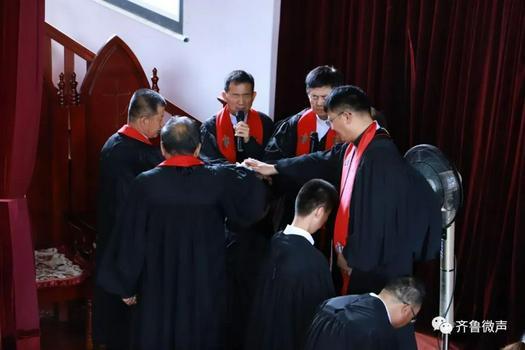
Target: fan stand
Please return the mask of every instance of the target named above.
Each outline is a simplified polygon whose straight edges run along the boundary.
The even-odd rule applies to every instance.
[[[454,296],[455,270],[454,244],[455,238],[455,223],[453,223],[445,229],[441,242],[440,278],[440,292],[439,315],[445,318],[450,325],[454,326]],[[442,339],[441,350],[449,350],[449,334],[442,333]]]

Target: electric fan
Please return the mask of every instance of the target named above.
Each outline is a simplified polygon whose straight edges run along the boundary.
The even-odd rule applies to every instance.
[[[440,278],[440,295],[439,312],[446,322],[453,326],[454,318],[454,302],[455,268],[454,251],[455,229],[454,223],[458,209],[462,203],[463,198],[461,177],[455,168],[438,148],[431,145],[423,144],[412,147],[405,155],[405,158],[409,164],[417,170],[427,181],[440,200],[441,208],[443,233],[441,243]],[[442,346],[442,350],[448,350],[448,332],[442,332],[443,339]]]

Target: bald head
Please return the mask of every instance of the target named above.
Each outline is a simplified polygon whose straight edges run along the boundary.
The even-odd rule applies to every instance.
[[[169,119],[161,130],[161,140],[164,150],[171,155],[193,155],[199,146],[200,144],[200,129],[196,122],[187,117],[180,116],[176,116]]]

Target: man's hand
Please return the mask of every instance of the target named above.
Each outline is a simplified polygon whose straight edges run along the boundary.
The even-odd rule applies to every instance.
[[[352,272],[352,268],[350,267],[349,267],[348,263],[344,257],[343,254],[338,252],[337,255],[337,265],[343,272],[349,276],[350,276]]]
[[[127,306],[131,306],[137,304],[137,300],[136,295],[129,298],[122,298],[122,300]]]
[[[243,161],[242,165],[247,167],[264,176],[268,176],[277,174],[278,173],[275,167],[275,165],[268,164],[255,159],[249,158]]]
[[[250,130],[249,126],[246,122],[242,121],[240,121],[234,126],[235,134],[236,137],[242,137],[244,141],[244,143],[248,143],[250,138]]]

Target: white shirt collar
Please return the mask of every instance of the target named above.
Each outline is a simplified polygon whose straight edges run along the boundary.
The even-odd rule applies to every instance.
[[[386,310],[389,321],[391,324],[391,317],[388,309],[386,304],[384,302],[377,294],[373,293],[369,293],[370,296],[377,298],[382,302]]]
[[[305,230],[302,229],[295,226],[289,225],[287,225],[283,232],[284,234],[289,235],[298,235],[303,237],[309,241],[313,246],[314,244],[314,240],[311,234]]]
[[[316,113],[316,132],[317,130],[319,140],[321,140],[326,134],[329,130],[330,129],[330,125],[328,121],[321,119]]]
[[[231,118],[232,125],[236,125],[238,121],[237,122],[237,118],[236,115],[234,115],[230,113],[230,120]],[[249,112],[246,112],[245,115],[244,122],[248,123],[247,122],[247,118],[248,119]]]

